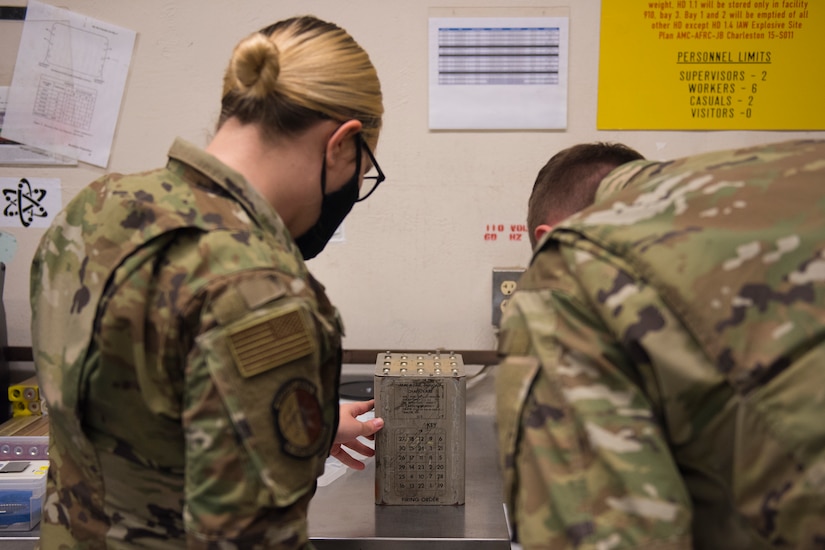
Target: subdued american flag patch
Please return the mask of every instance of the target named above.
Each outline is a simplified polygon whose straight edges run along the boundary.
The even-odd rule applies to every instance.
[[[231,328],[229,332],[229,346],[241,376],[248,378],[289,363],[313,353],[315,346],[308,320],[298,305],[293,308],[275,311],[271,314]]]

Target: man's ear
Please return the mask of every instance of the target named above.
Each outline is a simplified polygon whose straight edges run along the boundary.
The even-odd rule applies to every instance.
[[[552,226],[547,224],[541,224],[534,229],[534,234],[536,242],[540,241],[543,236],[552,229]]]
[[[354,158],[355,144],[355,136],[362,131],[362,123],[354,118],[339,125],[329,138],[327,143],[326,156],[326,161],[327,169],[333,170],[340,165],[345,165],[351,162]]]

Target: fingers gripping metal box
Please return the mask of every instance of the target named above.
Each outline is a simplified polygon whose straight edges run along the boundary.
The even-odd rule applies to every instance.
[[[384,419],[386,426],[376,434],[376,504],[393,505],[463,505],[465,498],[466,381],[465,369],[461,355],[448,353],[387,353],[378,354],[374,378],[376,416]]]

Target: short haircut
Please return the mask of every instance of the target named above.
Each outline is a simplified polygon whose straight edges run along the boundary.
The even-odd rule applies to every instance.
[[[575,145],[554,154],[539,172],[535,181],[528,203],[527,225],[531,244],[536,245],[535,228],[543,224],[554,225],[573,214],[593,204],[599,184],[608,173],[617,167],[631,161],[643,159],[642,155],[628,146],[618,143],[595,142]]]

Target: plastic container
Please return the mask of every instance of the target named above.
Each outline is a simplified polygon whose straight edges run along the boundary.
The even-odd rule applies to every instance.
[[[45,460],[19,461],[12,461],[0,462],[0,531],[30,531],[40,523],[42,512],[42,504],[46,489],[46,483],[49,461]]]

